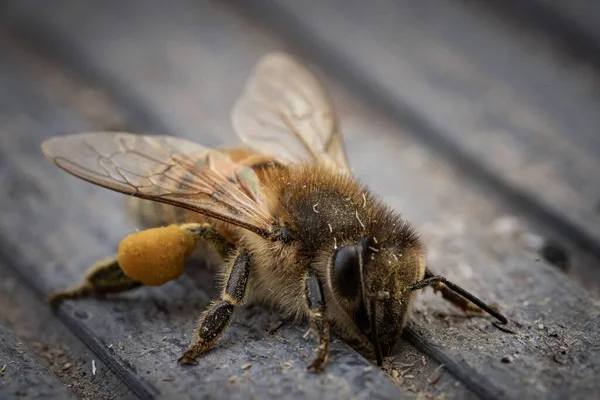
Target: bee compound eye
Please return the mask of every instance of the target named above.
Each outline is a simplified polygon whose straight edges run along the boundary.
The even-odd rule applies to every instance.
[[[342,296],[350,298],[355,297],[360,293],[360,288],[361,284],[360,280],[359,249],[353,245],[349,245],[339,249],[335,255],[334,264],[334,279]]]

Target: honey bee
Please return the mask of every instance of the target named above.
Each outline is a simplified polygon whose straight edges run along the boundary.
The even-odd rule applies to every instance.
[[[398,340],[405,325],[416,290],[430,286],[463,310],[484,310],[505,324],[507,319],[494,309],[456,285],[426,269],[424,246],[412,226],[352,176],[332,103],[319,80],[305,67],[286,54],[273,52],[260,60],[232,111],[233,126],[244,144],[234,148],[212,149],[174,137],[101,132],[78,134],[48,139],[42,146],[44,154],[59,167],[84,180],[146,201],[145,210],[165,223],[164,215],[178,216],[187,222],[148,229],[129,236],[122,241],[117,255],[95,265],[80,286],[54,295],[50,299],[53,306],[66,299],[122,292],[144,285],[158,286],[183,274],[183,264],[200,239],[209,243],[222,255],[220,297],[209,305],[200,318],[191,344],[178,360],[183,364],[193,364],[198,356],[208,351],[229,325],[235,307],[255,303],[267,304],[301,319],[307,319],[318,344],[309,369],[320,371],[329,363],[330,328],[356,349],[374,354],[379,366]]]

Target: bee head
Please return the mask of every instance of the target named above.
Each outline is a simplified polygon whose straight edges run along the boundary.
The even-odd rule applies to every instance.
[[[424,260],[422,246],[417,240],[407,243],[379,245],[373,237],[366,236],[353,243],[342,246],[334,252],[331,271],[331,279],[334,292],[339,303],[353,320],[360,332],[368,338],[373,345],[377,357],[378,365],[381,365],[383,357],[389,355],[400,336],[406,320],[413,294],[408,288],[415,282],[423,278],[424,270]]]

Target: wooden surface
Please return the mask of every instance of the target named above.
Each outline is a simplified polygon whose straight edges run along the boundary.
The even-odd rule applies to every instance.
[[[31,398],[40,399],[71,399],[76,397],[69,390],[62,385],[59,379],[43,366],[41,362],[30,352],[25,345],[21,342],[8,330],[4,326],[0,325],[0,359],[2,363],[0,366],[0,394],[3,399]]]
[[[128,0],[117,2],[55,1],[50,9],[32,0],[5,3],[0,10],[0,173],[4,189],[0,196],[4,216],[0,221],[1,272],[17,283],[0,291],[3,306],[16,297],[29,307],[2,307],[1,321],[18,335],[48,348],[67,348],[72,366],[90,371],[90,359],[94,359],[98,374],[84,377],[59,372],[62,360],[33,351],[80,398],[268,398],[317,396],[321,398],[407,398],[427,395],[448,398],[591,398],[600,388],[600,302],[600,186],[598,178],[600,146],[596,66],[580,55],[562,54],[552,38],[476,2],[460,1],[378,1],[367,7],[361,1],[296,2],[288,1],[178,1],[169,6],[158,0]],[[161,288],[144,289],[116,298],[65,303],[54,318],[42,307],[43,295],[76,283],[94,260],[114,252],[118,241],[137,227],[122,211],[123,197],[74,179],[49,164],[40,153],[39,143],[48,136],[92,129],[118,129],[179,135],[210,146],[235,142],[228,112],[257,58],[271,50],[285,50],[303,58],[322,74],[338,109],[351,164],[356,175],[417,226],[427,246],[430,266],[490,302],[496,302],[510,319],[510,333],[496,328],[489,317],[462,315],[429,290],[420,295],[406,333],[382,371],[336,339],[328,372],[321,376],[304,371],[313,349],[312,340],[302,338],[307,327],[286,324],[273,335],[266,331],[280,316],[257,307],[236,311],[234,324],[197,367],[183,368],[174,362],[189,339],[197,318],[215,294],[207,260],[190,264],[186,276]],[[43,315],[44,325],[21,316]],[[110,387],[105,397],[95,388]]]

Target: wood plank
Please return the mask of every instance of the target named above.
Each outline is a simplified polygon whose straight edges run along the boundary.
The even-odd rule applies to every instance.
[[[600,170],[600,140],[597,134],[600,118],[597,112],[600,98],[592,88],[597,86],[598,74],[591,65],[558,50],[554,43],[511,20],[510,16],[491,12],[481,2],[379,1],[368,7],[361,1],[330,1],[313,8],[309,3],[277,0],[270,2],[233,2],[292,42],[331,74],[335,74],[387,114],[413,127],[414,138],[424,143],[453,164],[459,173],[503,198],[509,212],[522,215],[536,223],[542,237],[564,249],[570,275],[594,293],[600,296],[600,223],[597,212],[600,187],[591,171]]]
[[[12,332],[22,344],[26,346],[44,366],[58,377],[62,383],[79,398],[126,399],[137,398],[110,369],[64,326],[48,306],[43,295],[30,286],[27,280],[10,266],[5,263],[0,263],[0,302],[3,306],[0,310],[0,323]],[[93,374],[92,361],[97,369]]]
[[[74,394],[64,387],[58,378],[43,366],[40,362],[23,343],[18,340],[6,327],[0,324],[0,397],[5,400],[26,398],[31,399],[75,399]]]
[[[562,19],[563,24],[570,25],[575,29],[580,31],[598,44],[600,44],[600,6],[597,2],[584,0],[572,0],[567,3],[559,0],[528,0],[532,13],[551,13]]]
[[[419,226],[429,247],[429,258],[433,267],[489,300],[497,300],[508,315],[519,323],[516,335],[509,335],[494,328],[489,319],[461,317],[437,297],[427,293],[419,300],[408,337],[446,364],[448,369],[479,394],[489,398],[543,398],[569,395],[583,398],[599,389],[594,377],[598,370],[598,339],[592,333],[597,326],[600,307],[579,286],[568,281],[544,261],[535,262],[536,256],[505,233],[504,217],[511,209],[491,192],[457,178],[453,167],[441,162],[415,138],[416,133],[410,124],[401,124],[362,102],[339,86],[333,86],[335,99],[341,114],[351,160],[357,174]],[[73,9],[55,8],[43,20],[52,27],[49,31],[72,39],[73,50],[62,54],[80,54],[120,88],[114,92],[132,93],[176,132],[189,137],[198,135],[198,127],[211,126],[215,136],[205,135],[207,141],[216,141],[218,134],[226,135],[220,142],[233,140],[224,109],[210,104],[232,104],[249,69],[263,51],[286,46],[269,38],[268,32],[252,29],[243,14],[232,16],[225,9],[205,7],[200,11],[188,2],[166,11],[155,3],[145,3],[143,14],[133,1],[128,12],[111,13],[107,7],[94,14],[94,21],[87,21]],[[516,218],[511,232],[529,233],[532,225],[525,219]],[[197,38],[208,37],[221,38],[219,46],[211,47]],[[120,27],[120,32],[103,29],[109,22]],[[435,317],[440,309],[449,315],[448,321]],[[505,365],[501,360],[510,354],[514,362]],[[263,47],[249,47],[249,38]],[[382,168],[372,165],[375,156]],[[68,34],[70,28],[76,30],[78,35]],[[366,142],[364,132],[370,132],[371,136]],[[146,41],[153,46],[142,47]]]
[[[572,0],[568,2],[557,0],[529,0],[525,1],[501,1],[488,4],[501,13],[509,12],[513,19],[520,19],[523,23],[554,37],[560,41],[567,52],[574,54],[585,59],[593,61],[597,67],[600,60],[598,53],[600,46],[600,6],[598,2],[586,0]]]
[[[198,315],[215,295],[209,271],[193,270],[188,277],[156,290],[146,289],[109,302],[90,300],[64,305],[59,312],[61,319],[142,398],[199,398],[205,396],[244,398],[251,396],[266,398],[285,396],[331,398],[344,395],[360,398],[404,398],[403,393],[379,371],[339,340],[333,342],[332,363],[325,376],[306,372],[306,364],[314,352],[311,339],[302,339],[307,327],[285,326],[274,336],[266,332],[274,317],[257,308],[237,311],[236,320],[216,347],[196,368],[183,368],[174,362],[190,337]],[[17,265],[45,294],[74,283],[94,260],[113,251],[120,238],[136,226],[127,222],[119,211],[122,201],[120,196],[79,182],[48,166],[39,150],[39,144],[43,138],[66,131],[124,127],[123,118],[109,99],[95,87],[79,87],[70,76],[62,74],[50,61],[21,51],[24,47],[17,39],[2,40],[3,61],[0,93],[12,95],[2,99],[2,129],[7,135],[0,151],[9,174],[2,174],[5,186],[13,188],[0,197],[3,204],[10,204],[11,216],[0,223],[0,234],[4,258]],[[37,244],[32,249],[21,246],[24,242]],[[443,379],[454,386],[455,380],[447,376]],[[76,200],[71,204],[63,200],[72,196]],[[240,368],[247,363],[253,365],[249,370]]]

